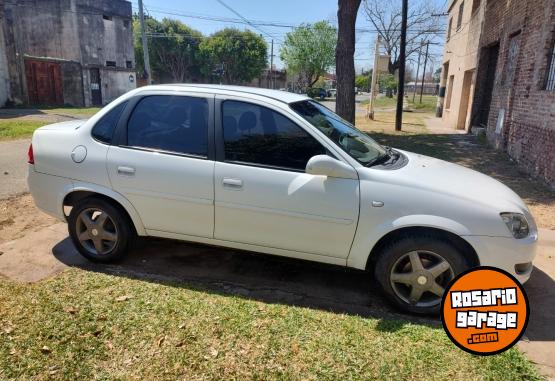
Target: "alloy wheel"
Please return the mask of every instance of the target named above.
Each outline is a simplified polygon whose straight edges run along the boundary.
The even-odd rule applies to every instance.
[[[76,230],[78,239],[83,247],[92,254],[99,255],[105,255],[111,252],[117,244],[118,238],[118,231],[113,219],[103,210],[96,208],[89,208],[81,211],[76,220]]]
[[[431,251],[417,250],[406,253],[396,261],[391,270],[390,277],[390,283],[393,290],[398,297],[408,304],[418,307],[431,307],[440,303],[445,289],[449,283],[455,276],[453,269],[447,260],[440,255]]]

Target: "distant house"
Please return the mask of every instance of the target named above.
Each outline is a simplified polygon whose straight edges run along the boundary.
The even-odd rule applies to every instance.
[[[439,88],[439,84],[432,82],[424,82],[423,86],[422,88],[422,83],[417,81],[418,82],[411,82],[405,83],[405,94],[410,96],[410,95],[415,93],[419,95],[422,89],[423,95],[437,95]]]
[[[286,88],[287,82],[287,71],[284,69],[282,70],[274,68],[273,70],[265,69],[258,77],[253,79],[248,85],[250,86],[264,88],[270,88],[275,89]]]
[[[135,66],[132,27],[132,8],[130,2],[121,0],[22,0],[16,1],[0,0],[0,107],[7,102],[15,104],[68,105],[83,106],[104,105],[127,91],[136,87]]]
[[[555,190],[555,2],[551,0],[450,0],[447,39],[445,46],[438,113],[446,124],[453,128],[468,130],[472,127],[485,127],[488,141],[495,147],[505,151],[528,173],[543,180]]]

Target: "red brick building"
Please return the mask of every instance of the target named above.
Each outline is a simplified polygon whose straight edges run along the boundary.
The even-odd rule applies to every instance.
[[[486,7],[483,28],[480,38],[476,83],[471,121],[473,126],[486,126],[488,139],[496,148],[504,150],[516,161],[521,168],[534,177],[540,178],[555,190],[555,0],[488,0]]]

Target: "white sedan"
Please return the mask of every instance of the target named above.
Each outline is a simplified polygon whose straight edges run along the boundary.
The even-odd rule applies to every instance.
[[[440,160],[380,145],[320,104],[304,96],[285,92],[243,87],[200,85],[163,85],[138,88],[118,98],[87,121],[71,121],[42,127],[34,133],[29,153],[29,186],[38,208],[68,223],[69,233],[78,251],[91,261],[107,262],[119,259],[127,252],[133,236],[152,236],[204,243],[373,271],[384,291],[399,308],[415,313],[437,313],[445,287],[458,274],[472,266],[487,265],[505,269],[523,283],[531,276],[536,248],[538,230],[527,207],[515,193],[496,180],[469,169]]]

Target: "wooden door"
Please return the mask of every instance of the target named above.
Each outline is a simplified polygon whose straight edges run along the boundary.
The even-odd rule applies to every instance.
[[[25,59],[25,65],[27,85],[29,104],[42,105],[63,105],[63,94],[61,70],[60,64],[54,62]]]

